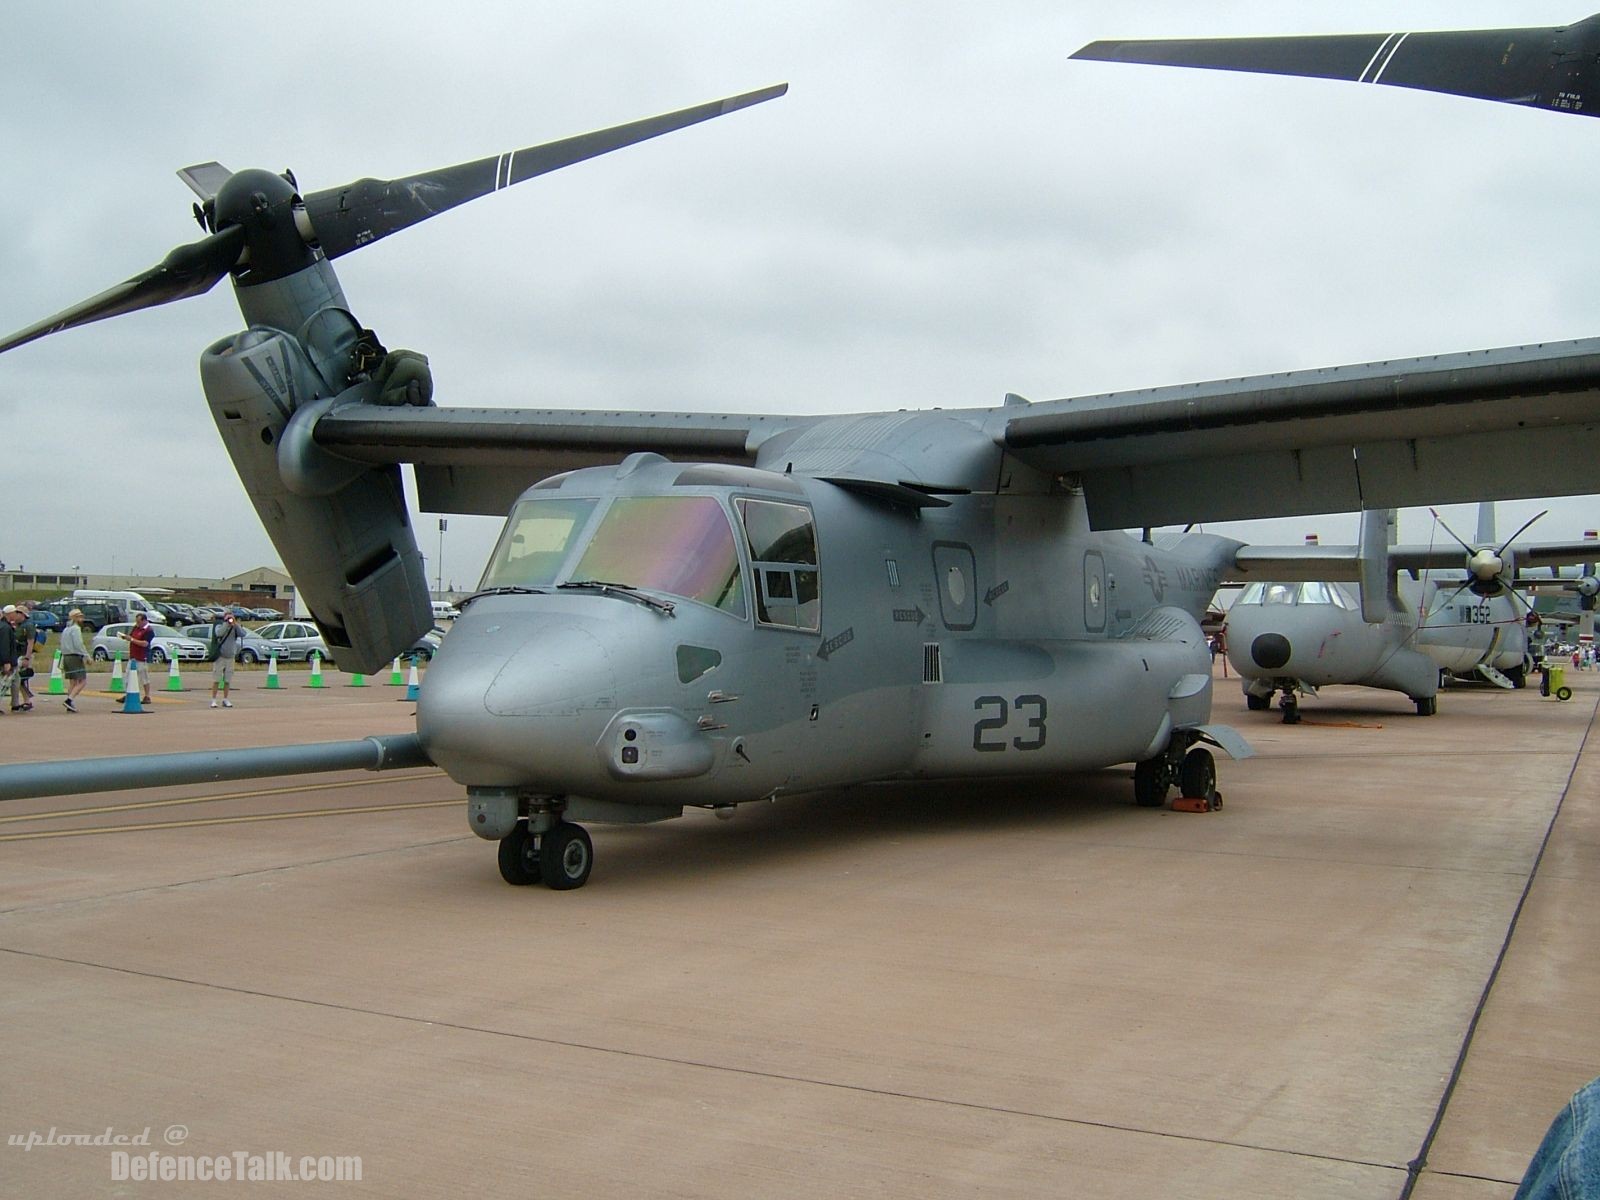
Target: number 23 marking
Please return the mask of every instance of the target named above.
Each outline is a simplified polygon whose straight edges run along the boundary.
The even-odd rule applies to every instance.
[[[1033,715],[1026,717],[1026,728],[1035,732],[1032,737],[1026,738],[1019,736],[1011,739],[1010,746],[1021,751],[1040,750],[1046,743],[1046,701],[1042,696],[1031,694],[1018,697],[1010,704],[1001,696],[982,696],[975,699],[974,708],[981,713],[988,709],[995,710],[993,715],[986,715],[975,723],[973,749],[980,752],[1001,752],[1009,747],[1004,739],[992,741],[985,736],[991,732],[1005,730],[1009,723],[1013,703],[1020,717],[1025,709],[1033,709]]]

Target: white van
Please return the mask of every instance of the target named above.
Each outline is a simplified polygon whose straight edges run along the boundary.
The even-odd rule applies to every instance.
[[[435,600],[431,602],[433,618],[436,622],[440,620],[453,620],[461,615],[459,611],[451,602]]]
[[[139,592],[128,590],[112,590],[78,589],[71,594],[74,601],[87,601],[118,604],[123,610],[128,620],[132,620],[136,612],[144,611],[152,623],[166,623],[166,617]]]

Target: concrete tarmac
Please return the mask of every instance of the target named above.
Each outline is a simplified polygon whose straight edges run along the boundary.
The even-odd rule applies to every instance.
[[[1245,709],[1235,681],[1218,681],[1217,714],[1253,741],[1258,758],[1219,765],[1225,809],[1206,815],[1134,808],[1128,769],[1046,783],[872,788],[635,828],[592,826],[597,862],[589,886],[569,894],[504,885],[491,847],[466,831],[461,789],[432,769],[55,798],[0,807],[0,1194],[30,1197],[168,1195],[173,1185],[115,1179],[112,1146],[26,1145],[27,1138],[150,1137],[127,1153],[224,1157],[246,1166],[358,1155],[362,1178],[292,1190],[352,1196],[832,1197],[1508,1197],[1546,1126],[1574,1089],[1600,1072],[1600,749],[1586,744],[1600,698],[1600,675],[1572,674],[1573,702],[1474,688],[1445,692],[1435,718],[1416,718],[1404,697],[1354,688],[1325,689],[1294,728]],[[273,693],[248,676],[233,710],[208,709],[201,674],[136,717],[95,693],[75,717],[44,695],[33,713],[0,716],[0,755],[5,761],[327,740],[410,730],[412,709],[393,687],[307,689],[300,675]],[[178,1187],[191,1196],[238,1194],[237,1182]]]

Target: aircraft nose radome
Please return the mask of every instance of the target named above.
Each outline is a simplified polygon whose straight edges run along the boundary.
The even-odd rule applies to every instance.
[[[498,614],[493,621],[478,620],[453,630],[429,670],[418,699],[418,732],[429,755],[457,781],[471,785],[548,784],[551,791],[579,790],[601,767],[593,745],[618,704],[617,683],[612,654],[585,622],[558,616],[533,619]]]
[[[1291,656],[1290,642],[1283,635],[1274,633],[1266,633],[1257,636],[1251,644],[1251,656],[1256,665],[1266,670],[1276,670],[1286,665]]]

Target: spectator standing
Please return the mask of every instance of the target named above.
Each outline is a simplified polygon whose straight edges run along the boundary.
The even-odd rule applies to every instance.
[[[0,688],[10,694],[10,711],[18,711],[20,707],[18,687],[20,682],[17,672],[18,650],[17,628],[21,621],[21,612],[13,605],[7,605],[0,612]]]
[[[30,681],[34,674],[33,657],[37,639],[37,629],[31,617],[32,601],[20,601],[16,607],[23,617],[16,630],[18,645],[17,677],[22,709],[31,711],[33,707],[33,697]]]
[[[222,619],[212,625],[211,638],[215,645],[217,654],[212,664],[212,683],[210,707],[215,708],[219,705],[219,687],[221,707],[228,708],[234,707],[228,697],[234,663],[242,650],[242,638],[234,612],[224,612]]]
[[[89,651],[84,639],[82,623],[83,617],[82,609],[73,608],[68,615],[68,622],[63,628],[60,639],[63,671],[67,684],[68,694],[63,704],[69,712],[77,712],[76,699],[86,686]]]
[[[142,702],[151,703],[149,671],[149,660],[154,634],[145,612],[141,610],[135,616],[134,624],[127,634],[118,635],[129,642],[129,677],[124,685],[130,689],[134,686],[134,678],[137,674]]]

